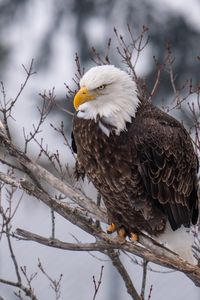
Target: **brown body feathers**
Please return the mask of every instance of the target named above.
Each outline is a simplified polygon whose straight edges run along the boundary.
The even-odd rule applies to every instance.
[[[107,124],[100,118],[96,120],[86,119],[80,118],[75,115],[73,125],[73,134],[74,138],[73,145],[77,152],[77,158],[76,171],[81,177],[85,173],[102,195],[111,221],[119,227],[123,226],[128,233],[144,230],[150,234],[156,235],[164,231],[167,219],[174,231],[182,225],[187,227],[197,222],[198,214],[197,181],[197,175],[198,163],[189,134],[179,122],[148,102],[140,104],[137,110],[135,118],[132,118],[132,122],[126,124],[126,129],[117,136],[111,125]],[[104,127],[108,126],[110,131],[109,136],[104,133],[99,126],[99,121],[104,122]]]

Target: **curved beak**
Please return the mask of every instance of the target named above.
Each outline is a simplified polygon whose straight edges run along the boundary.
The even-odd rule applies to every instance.
[[[74,98],[74,106],[76,110],[77,110],[80,105],[88,101],[90,101],[96,98],[97,97],[97,93],[89,91],[87,87],[82,87],[76,94]]]

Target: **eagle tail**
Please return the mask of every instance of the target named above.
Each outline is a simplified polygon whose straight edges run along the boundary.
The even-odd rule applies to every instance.
[[[192,250],[192,246],[194,242],[194,238],[193,234],[190,229],[186,228],[182,226],[175,231],[173,231],[169,223],[167,223],[165,232],[155,239],[160,243],[163,244],[163,245],[179,255],[181,258],[187,261],[192,264],[196,264],[197,262],[194,257],[193,254]]]

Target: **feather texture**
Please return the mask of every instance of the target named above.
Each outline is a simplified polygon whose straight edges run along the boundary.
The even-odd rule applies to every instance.
[[[145,231],[152,235],[158,235],[164,232],[168,223],[172,230],[176,230],[182,226],[189,227],[197,222],[198,214],[197,180],[198,164],[190,136],[182,125],[175,119],[138,96],[136,84],[128,74],[112,66],[106,65],[95,67],[86,72],[80,81],[80,90],[75,97],[74,103],[77,110],[73,122],[72,147],[77,154],[76,171],[77,178],[87,176],[103,196],[110,220],[119,228],[123,226],[128,234],[139,231]]]
[[[128,232],[140,230],[144,230],[150,234],[156,235],[164,231],[168,219],[172,229],[175,230],[182,225],[187,227],[197,222],[198,214],[197,183],[197,171],[198,165],[197,158],[195,154],[190,137],[182,125],[176,120],[151,104],[147,102],[141,102],[138,108],[135,116],[131,121],[126,123],[126,130],[116,134],[114,126],[99,116],[97,119],[86,119],[74,116],[73,128],[74,140],[77,150],[77,167],[85,172],[89,178],[104,197],[105,204],[113,222],[119,227],[124,226]],[[104,127],[108,127],[110,132],[109,136],[105,134],[99,126],[98,122],[102,123]]]

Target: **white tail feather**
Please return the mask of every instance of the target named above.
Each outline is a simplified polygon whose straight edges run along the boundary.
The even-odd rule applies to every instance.
[[[194,237],[193,234],[190,229],[183,227],[183,226],[175,231],[172,230],[170,225],[171,224],[167,223],[165,232],[159,236],[156,240],[171,250],[176,253],[182,258],[187,261],[193,264],[197,263],[193,255],[192,250],[192,246],[194,241]]]

